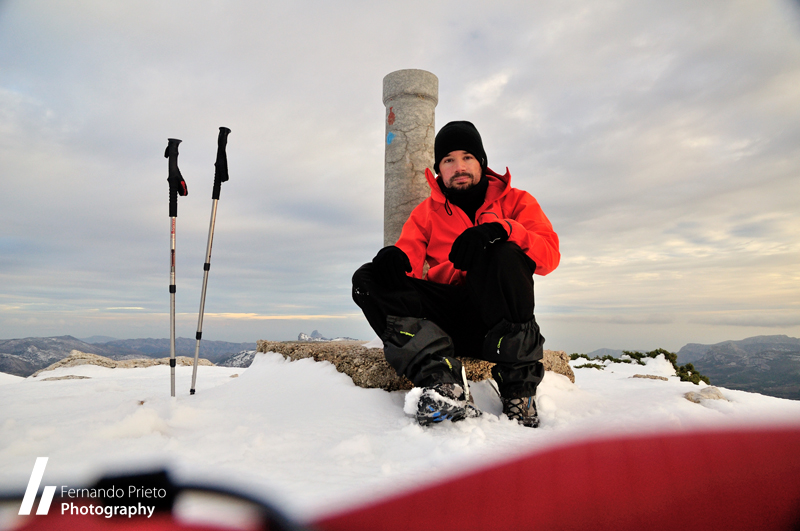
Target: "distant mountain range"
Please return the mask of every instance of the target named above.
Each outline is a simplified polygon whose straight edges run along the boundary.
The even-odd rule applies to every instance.
[[[768,336],[756,336],[737,341],[725,341],[710,345],[690,343],[681,348],[677,354],[679,363],[694,362],[715,351],[728,351],[735,352],[742,356],[752,355],[762,351],[769,350],[777,352],[791,353],[800,351],[800,339],[782,335],[772,335]]]
[[[118,340],[118,338],[107,336],[96,335],[86,338],[77,338],[86,343],[94,344],[97,343],[105,343]]]
[[[95,354],[118,360],[147,357],[158,358],[170,356],[170,339],[142,339],[116,340],[100,343],[91,343],[69,336],[57,337],[12,339],[8,340],[0,340],[0,372],[21,376],[27,376],[68,356],[72,350]],[[220,341],[210,341],[202,340],[200,348],[200,357],[216,363],[244,350],[255,350],[256,343],[235,343]],[[196,346],[196,339],[176,338],[176,355],[193,357]]]
[[[347,337],[339,337],[331,339],[327,338],[323,336],[315,329],[310,335],[303,333],[298,334],[298,341],[305,342],[316,342],[339,341],[357,341],[359,340]]]
[[[738,341],[726,341],[712,345],[686,344],[677,354],[679,364],[691,363],[715,385],[789,399],[800,400],[800,339],[782,335],[758,336]]]
[[[139,339],[116,340],[100,344],[101,346],[123,350],[132,350],[149,357],[158,358],[170,355],[170,339],[148,339]],[[202,340],[200,346],[200,356],[214,363],[226,358],[235,353],[245,350],[255,350],[257,343],[235,343],[231,342]],[[196,339],[184,338],[176,338],[176,355],[194,357],[196,345]]]

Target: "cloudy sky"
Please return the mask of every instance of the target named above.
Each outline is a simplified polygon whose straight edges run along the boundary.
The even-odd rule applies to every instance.
[[[397,69],[422,68],[439,77],[437,128],[451,120],[470,119],[482,133],[491,168],[512,171],[513,183],[536,196],[561,238],[562,263],[554,273],[536,279],[537,315],[549,348],[577,352],[608,348],[676,350],[688,342],[709,343],[764,334],[800,335],[800,12],[789,0],[463,2],[426,0],[391,3],[368,1],[140,1],[136,2],[5,0],[0,9],[0,339],[54,335],[169,338],[169,231],[166,138],[182,138],[179,163],[190,193],[179,200],[177,228],[177,335],[193,338],[197,325],[218,127],[228,126],[230,181],[223,185],[217,216],[203,338],[228,341],[283,340],[317,329],[325,336],[375,337],[350,297],[351,273],[382,246],[384,126],[382,78]]]

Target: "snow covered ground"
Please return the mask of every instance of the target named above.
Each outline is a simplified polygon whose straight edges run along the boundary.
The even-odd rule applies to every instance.
[[[520,453],[573,441],[643,432],[678,431],[752,425],[800,424],[800,402],[731,390],[721,389],[727,400],[704,400],[698,405],[682,395],[700,388],[675,377],[672,367],[663,357],[647,360],[647,365],[610,364],[604,370],[577,368],[575,385],[563,376],[548,372],[537,394],[542,426],[534,430],[514,424],[501,415],[500,401],[488,381],[472,385],[478,407],[484,411],[483,417],[423,429],[403,412],[405,393],[359,388],[330,364],[303,360],[289,363],[276,353],[258,354],[250,368],[199,367],[196,396],[189,396],[191,367],[177,367],[177,398],[169,397],[169,368],[111,369],[87,365],[45,372],[35,379],[0,375],[0,491],[23,492],[37,456],[49,457],[43,485],[88,486],[103,474],[132,472],[166,466],[178,482],[199,482],[231,487],[265,498],[295,518],[305,520],[446,476],[507,459]],[[632,378],[634,374],[666,376],[668,381]],[[42,381],[69,375],[89,378]]]

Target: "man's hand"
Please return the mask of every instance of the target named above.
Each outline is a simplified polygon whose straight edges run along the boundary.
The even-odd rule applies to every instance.
[[[389,288],[399,288],[406,276],[405,273],[413,271],[408,256],[399,248],[395,246],[387,246],[379,251],[372,261],[378,283]]]
[[[491,222],[469,228],[456,238],[449,254],[449,259],[453,264],[456,269],[466,271],[470,269],[491,244],[498,242],[503,242],[508,240],[508,234],[502,224],[497,222]]]

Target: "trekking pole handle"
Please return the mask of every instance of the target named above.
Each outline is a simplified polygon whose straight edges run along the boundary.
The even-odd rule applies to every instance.
[[[231,130],[226,127],[219,127],[220,130],[218,138],[218,147],[217,156],[215,164],[215,173],[214,184],[212,192],[212,200],[219,200],[221,188],[221,183],[229,180],[226,151],[227,137]]]
[[[168,177],[170,201],[169,204],[169,217],[177,217],[177,199],[178,195],[185,196],[189,193],[185,182],[178,167],[178,146],[182,141],[179,139],[169,138],[167,147],[164,155],[168,160]]]

